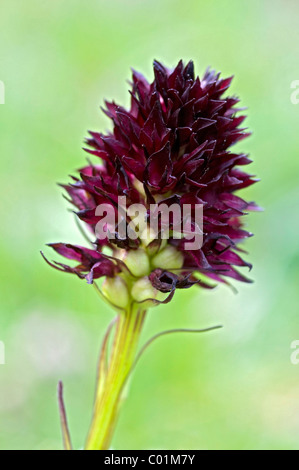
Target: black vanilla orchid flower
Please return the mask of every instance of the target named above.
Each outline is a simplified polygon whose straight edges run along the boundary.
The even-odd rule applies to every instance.
[[[236,107],[239,101],[236,97],[225,96],[233,77],[222,79],[213,71],[208,70],[202,80],[194,76],[194,69],[192,60],[185,67],[182,61],[171,71],[155,60],[154,65],[155,80],[150,84],[142,75],[134,71],[131,87],[131,108],[127,110],[113,102],[107,103],[105,112],[112,122],[113,130],[109,135],[91,131],[87,151],[98,158],[98,163],[88,165],[80,170],[80,177],[75,177],[72,183],[64,186],[74,206],[78,209],[77,216],[89,226],[94,239],[94,250],[68,244],[56,243],[50,245],[57,253],[80,263],[73,268],[60,263],[53,264],[58,269],[76,274],[90,283],[103,276],[114,277],[122,270],[119,260],[120,250],[152,252],[140,239],[132,241],[129,236],[120,239],[117,232],[108,234],[105,239],[97,240],[95,228],[101,217],[95,214],[98,205],[108,203],[116,207],[117,197],[126,197],[126,207],[138,203],[148,208],[153,203],[171,205],[174,201],[181,206],[203,204],[203,245],[195,250],[185,250],[185,239],[175,240],[170,235],[167,246],[157,247],[158,253],[171,247],[170,256],[177,251],[172,274],[168,276],[170,287],[188,287],[194,284],[205,285],[195,273],[202,274],[218,282],[225,282],[226,277],[248,282],[248,279],[235,268],[252,266],[241,258],[239,243],[252,235],[242,228],[242,218],[247,211],[258,209],[254,203],[245,201],[234,193],[257,181],[241,169],[251,162],[246,154],[233,152],[229,149],[236,143],[250,135],[241,125],[245,118]],[[171,263],[162,264],[163,256],[159,256],[161,263],[149,263],[149,269],[141,273],[147,275],[155,288],[164,292],[166,287],[157,281],[160,271],[168,273]],[[102,254],[104,246],[111,249],[111,259]],[[187,275],[190,282],[184,282]]]
[[[242,125],[245,118],[238,107],[239,99],[227,94],[232,78],[223,78],[209,68],[201,79],[195,76],[193,62],[184,65],[182,61],[172,70],[154,61],[154,81],[150,83],[139,73],[133,71],[130,109],[126,109],[113,102],[106,102],[105,113],[111,121],[112,129],[110,133],[90,132],[86,151],[97,159],[81,169],[70,184],[63,186],[76,210],[77,217],[85,224],[91,237],[92,248],[60,243],[49,244],[57,253],[77,263],[74,267],[58,262],[46,261],[58,270],[75,274],[91,283],[100,278],[104,278],[101,292],[117,310],[125,312],[117,329],[118,345],[126,344],[123,328],[130,328],[131,321],[136,331],[140,329],[146,308],[154,304],[169,301],[177,288],[188,288],[194,285],[210,287],[208,280],[227,283],[229,278],[246,282],[250,281],[237,269],[252,266],[241,257],[240,242],[252,235],[243,228],[243,216],[249,211],[259,209],[253,202],[247,202],[235,193],[257,181],[242,168],[252,162],[246,154],[232,151],[232,146],[250,135]],[[108,410],[107,395],[101,391],[108,386],[116,388],[115,408],[129,369],[125,371],[117,385],[108,382],[119,365],[116,351],[111,355],[111,362],[100,386],[90,433],[86,448],[104,448],[109,445],[115,409]],[[184,223],[184,209],[187,205],[190,209],[189,218],[189,234],[201,233],[201,244],[190,247],[190,238],[184,232],[177,236],[177,226]],[[164,237],[165,229],[159,208],[163,206],[170,210],[174,205],[181,210],[178,220],[171,214],[168,220],[168,236]],[[144,209],[143,217],[135,226],[130,208],[140,204]],[[114,225],[105,221],[106,214],[98,207],[111,207],[117,221]],[[195,218],[198,205],[202,207],[201,223]],[[104,233],[99,236],[97,226],[103,221]],[[156,231],[151,230],[151,217],[156,220]],[[133,350],[136,345],[132,339],[132,355],[127,361],[132,365]],[[104,343],[102,352],[104,356],[106,347]],[[119,199],[123,201],[120,211]],[[105,410],[99,418],[100,409]]]

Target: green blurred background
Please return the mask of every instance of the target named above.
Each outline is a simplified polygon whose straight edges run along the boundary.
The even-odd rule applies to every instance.
[[[264,213],[250,215],[246,223],[256,235],[245,244],[254,267],[251,276],[256,282],[252,285],[238,285],[238,295],[223,286],[211,292],[195,289],[177,294],[175,301],[150,311],[143,340],[164,328],[179,327],[199,328],[221,323],[224,329],[203,335],[177,335],[161,339],[142,358],[132,379],[130,394],[122,413],[113,444],[114,449],[299,449],[299,367],[290,363],[291,342],[299,338],[298,316],[299,252],[298,234],[299,106],[291,103],[291,82],[299,79],[299,4],[294,0],[209,0],[96,0],[85,2],[77,0],[2,0],[0,8],[0,78],[5,84],[5,105],[0,106],[1,132],[1,271],[0,339],[5,343],[7,365],[0,365],[0,449],[61,449],[61,441],[56,398],[56,384],[63,378],[69,420],[75,448],[83,447],[91,415],[97,357],[102,335],[113,314],[97,297],[92,287],[74,277],[51,270],[41,259],[39,251],[48,241],[83,243],[67,204],[55,182],[68,182],[68,175],[83,164],[86,156],[81,148],[88,129],[105,130],[110,123],[98,110],[105,97],[129,104],[127,80],[132,66],[152,79],[152,61],[155,57],[172,67],[180,58],[193,60],[200,75],[209,64],[226,76],[235,74],[232,91],[241,97],[243,105],[249,107],[247,124],[254,134],[238,148],[249,152],[254,160],[250,170],[263,181],[242,195],[255,200],[266,209]]]

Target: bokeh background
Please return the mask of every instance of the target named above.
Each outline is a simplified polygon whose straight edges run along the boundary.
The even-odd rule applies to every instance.
[[[254,135],[238,146],[255,160],[250,169],[263,180],[242,195],[256,200],[265,208],[265,212],[248,216],[247,224],[256,235],[245,244],[254,267],[251,273],[254,285],[238,285],[238,295],[225,287],[210,291],[195,289],[177,294],[176,301],[152,310],[148,317],[143,340],[164,328],[187,327],[199,328],[221,323],[224,329],[203,335],[177,335],[161,339],[144,355],[135,372],[113,443],[114,449],[299,449],[299,365],[291,365],[291,342],[299,338],[298,313],[299,267],[299,186],[299,105],[291,103],[291,83],[299,78],[299,4],[294,0],[184,0],[100,0],[84,2],[77,0],[2,0],[0,8],[0,79],[5,83],[5,104],[0,106],[1,134],[1,228],[0,232],[1,252],[0,286],[1,292],[0,339],[5,344],[6,364],[0,366],[0,449],[61,449],[61,441],[55,389],[60,378],[64,380],[66,404],[75,448],[83,447],[91,415],[97,357],[102,335],[113,314],[98,298],[93,288],[73,276],[51,270],[42,260],[39,251],[48,242],[60,241],[82,243],[81,237],[56,182],[68,182],[68,175],[84,164],[86,156],[81,148],[88,129],[104,131],[109,124],[98,108],[106,98],[129,104],[128,85],[131,65],[152,79],[152,61],[155,57],[172,67],[181,58],[195,60],[196,70],[201,75],[209,64],[227,76],[235,74],[232,91],[241,97],[243,105],[249,107],[247,123]]]

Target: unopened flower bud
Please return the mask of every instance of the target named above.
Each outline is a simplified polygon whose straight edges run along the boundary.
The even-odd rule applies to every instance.
[[[115,306],[121,308],[126,308],[129,302],[129,292],[126,283],[121,277],[117,276],[113,278],[106,278],[102,285],[102,290],[107,299]]]
[[[167,243],[167,239],[159,239],[158,236],[157,232],[148,226],[147,227],[142,233],[141,236],[142,245],[145,247],[146,251],[150,257],[155,255],[157,252],[165,247]]]
[[[150,265],[148,256],[144,249],[140,248],[136,250],[131,250],[125,253],[123,260],[127,267],[131,272],[135,276],[140,277],[150,273]]]
[[[132,288],[131,294],[134,300],[138,302],[142,302],[148,299],[156,299],[159,293],[153,286],[148,277],[149,276],[145,276],[137,281],[138,282],[135,282]]]
[[[151,242],[157,238],[157,233],[151,228],[147,225],[146,227],[141,234],[140,238],[141,238],[142,243],[144,246],[148,246]]]
[[[182,268],[184,260],[183,254],[174,247],[172,246],[168,246],[158,253],[152,260],[152,265],[156,268],[160,268],[165,270],[178,269]]]

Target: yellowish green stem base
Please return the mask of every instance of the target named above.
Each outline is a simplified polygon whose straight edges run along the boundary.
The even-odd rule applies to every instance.
[[[107,367],[100,367],[101,372],[98,381],[94,407],[93,416],[86,444],[85,450],[105,450],[109,449],[115,428],[123,392],[123,390],[135,360],[139,340],[146,312],[135,304],[127,311],[119,314],[116,324],[116,328],[114,340],[110,357]],[[102,360],[106,360],[105,356]]]

